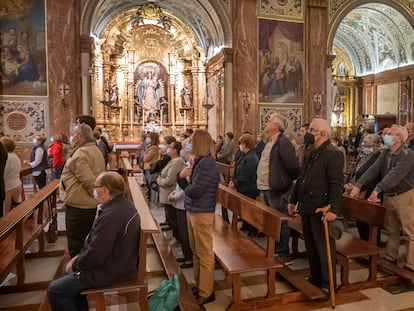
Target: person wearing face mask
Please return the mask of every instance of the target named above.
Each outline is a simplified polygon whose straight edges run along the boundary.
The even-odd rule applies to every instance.
[[[59,311],[64,310],[83,311],[89,310],[86,297],[81,295],[82,290],[109,286],[134,279],[138,273],[137,267],[141,220],[134,205],[125,197],[126,186],[123,177],[115,171],[100,173],[92,185],[94,198],[100,205],[92,227],[80,250],[66,265],[65,269],[66,275],[51,282],[47,290],[47,294],[52,311]]]
[[[235,189],[239,192],[255,200],[259,192],[256,185],[257,175],[257,168],[259,161],[259,159],[254,149],[254,137],[250,134],[243,134],[239,140],[239,149],[241,154],[235,163],[234,169],[234,173],[230,182],[229,181],[229,186],[231,189]],[[249,236],[257,236],[258,232],[256,228],[244,221],[243,222],[241,230],[247,232]]]
[[[218,152],[217,155],[217,161],[227,164],[229,164],[232,162],[233,150],[233,140],[234,136],[232,132],[227,132],[225,135],[224,141],[222,146]]]
[[[369,134],[364,137],[361,147],[362,152],[354,164],[349,175],[348,175],[346,183],[344,186],[345,194],[349,194],[353,187],[370,166],[376,161],[380,154],[380,145],[381,137],[376,134]],[[367,199],[371,194],[374,189],[376,184],[380,181],[379,178],[375,178],[367,184],[362,187],[359,195],[358,196],[359,199]],[[368,241],[369,233],[369,226],[362,222],[358,221],[356,222],[360,238],[364,240]],[[380,242],[380,239],[377,241]]]
[[[61,175],[59,191],[60,198],[64,202],[66,222],[66,229],[69,253],[72,258],[79,253],[85,239],[90,230],[94,220],[96,212],[96,202],[93,196],[93,185],[95,180],[99,174],[105,171],[105,163],[104,158],[101,152],[98,148],[91,128],[86,124],[77,124],[72,131],[71,140],[74,148],[71,154],[67,159]]]
[[[32,175],[35,180],[37,185],[40,189],[46,186],[46,170],[49,166],[47,159],[47,152],[45,144],[47,138],[42,135],[36,135],[33,140],[33,145],[32,151],[30,157],[30,161],[25,161],[25,164],[29,165],[32,169]]]
[[[375,162],[361,177],[352,189],[350,195],[352,197],[357,197],[363,187],[376,178],[380,179],[371,194],[367,200],[376,203],[381,201],[380,194],[383,193],[383,204],[386,208],[385,223],[385,229],[389,236],[387,243],[385,259],[394,263],[397,263],[399,252],[401,230],[407,237],[408,244],[406,252],[406,263],[404,267],[408,270],[414,272],[414,163],[414,152],[406,146],[408,135],[407,129],[402,126],[397,125],[393,125],[390,130],[389,134],[383,136],[384,143],[388,148],[383,150],[378,158]]]
[[[322,289],[325,296],[320,301],[328,300],[330,296],[328,260],[324,231],[324,221],[332,221],[336,219],[341,210],[343,186],[344,177],[342,172],[344,159],[340,151],[331,143],[329,138],[332,134],[331,126],[329,121],[320,118],[316,118],[311,121],[309,132],[313,137],[312,141],[314,148],[306,158],[289,200],[288,210],[290,215],[293,215],[296,207],[298,212],[301,216],[303,229],[303,233],[310,270],[310,274],[309,281],[314,285]],[[329,240],[332,260],[332,271],[336,271],[336,258],[335,241],[331,236]],[[331,209],[324,215],[315,212],[317,208],[324,207],[330,203]],[[336,284],[335,275],[333,284]]]

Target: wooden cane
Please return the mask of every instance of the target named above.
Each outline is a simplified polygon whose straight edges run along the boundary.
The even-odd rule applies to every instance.
[[[334,309],[335,307],[335,290],[333,276],[332,261],[331,254],[329,233],[328,226],[328,222],[329,221],[325,220],[323,222],[324,226],[324,230],[326,246],[328,260],[328,264],[330,292],[330,296],[331,308]],[[326,214],[330,209],[330,205],[328,203],[328,205],[322,208],[320,208],[316,209],[316,213],[322,212],[324,217]]]

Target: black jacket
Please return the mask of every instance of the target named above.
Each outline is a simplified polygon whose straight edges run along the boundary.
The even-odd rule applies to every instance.
[[[247,153],[242,153],[235,165],[235,169],[233,177],[233,181],[237,190],[242,193],[245,192],[251,192],[258,191],[256,182],[257,178],[257,168],[259,160],[257,155],[254,149],[250,149]]]
[[[272,147],[270,154],[269,167],[269,189],[272,194],[277,196],[285,193],[291,189],[293,185],[293,181],[297,178],[300,171],[299,162],[293,145],[287,137],[282,133],[280,133],[278,138]]]
[[[319,148],[313,150],[305,160],[305,163],[297,180],[292,195],[290,199],[290,203],[298,203],[298,210],[301,215],[315,215],[315,210],[330,204],[332,213],[339,214],[341,211],[343,184],[344,180],[343,169],[344,158],[342,152],[328,140],[322,144]]]
[[[72,267],[73,271],[80,271],[80,277],[85,284],[90,288],[106,286],[134,279],[137,275],[138,254],[140,233],[140,217],[135,208],[130,201],[123,197],[119,196],[104,204],[98,210],[98,215],[89,234],[85,240],[84,245]]]

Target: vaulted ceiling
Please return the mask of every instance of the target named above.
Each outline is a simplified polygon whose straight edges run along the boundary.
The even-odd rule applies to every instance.
[[[341,61],[345,65],[347,74],[359,76],[383,71],[414,63],[414,33],[413,26],[401,12],[391,6],[379,3],[367,3],[359,6],[351,10],[342,20],[336,30],[333,42],[332,51],[337,54],[338,61]]]

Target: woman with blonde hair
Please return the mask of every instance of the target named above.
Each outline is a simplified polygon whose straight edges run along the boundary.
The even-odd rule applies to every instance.
[[[20,177],[21,163],[20,159],[15,152],[16,147],[16,143],[10,138],[5,136],[0,138],[0,142],[4,145],[8,153],[8,157],[6,163],[4,171],[5,193],[5,199],[3,205],[3,216],[16,204],[21,203],[21,182]]]
[[[193,252],[194,277],[197,287],[194,289],[200,306],[215,300],[215,295],[213,290],[214,280],[214,268],[215,262],[213,248],[213,230],[217,191],[220,178],[214,156],[215,150],[214,142],[208,132],[204,130],[196,130],[191,137],[190,141],[187,145],[187,150],[191,144],[192,152],[195,158],[192,166],[187,167],[182,170],[177,180],[181,188],[184,189],[185,195],[184,206],[187,212],[187,219],[190,245]]]

